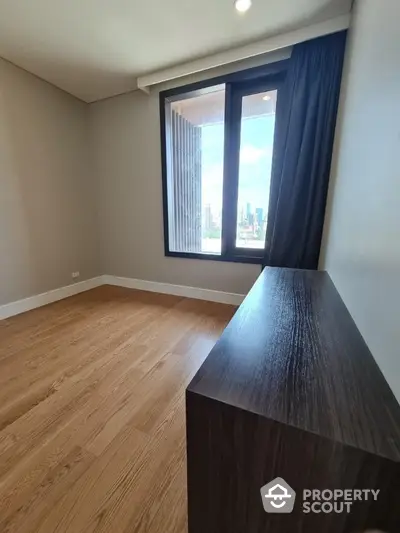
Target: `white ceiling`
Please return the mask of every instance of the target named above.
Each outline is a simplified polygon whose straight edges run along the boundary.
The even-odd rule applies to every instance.
[[[234,10],[233,0],[7,0],[0,0],[0,56],[29,71],[87,102],[91,102],[136,88],[136,78],[140,75],[262,38],[277,33],[350,12],[351,0],[253,0],[253,5],[248,13],[241,15]]]

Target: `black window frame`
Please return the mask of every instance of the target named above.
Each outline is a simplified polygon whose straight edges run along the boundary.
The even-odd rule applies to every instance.
[[[238,187],[239,181],[239,161],[242,101],[243,96],[271,90],[277,90],[277,97],[275,127],[275,136],[281,115],[282,103],[280,95],[280,89],[285,78],[288,60],[277,62],[237,72],[232,74],[212,78],[160,92],[159,98],[160,110],[162,179],[163,205],[164,239],[165,256],[170,257],[257,264],[261,264],[265,249],[239,248],[235,246],[236,236]],[[223,195],[222,216],[221,254],[170,251],[169,244],[168,195],[168,171],[166,105],[170,101],[184,95],[190,97],[203,94],[206,89],[225,83],[224,152]]]

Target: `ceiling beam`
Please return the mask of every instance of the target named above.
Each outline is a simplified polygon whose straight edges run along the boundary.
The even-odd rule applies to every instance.
[[[351,15],[350,13],[337,17],[292,31],[267,38],[239,47],[228,50],[195,60],[184,63],[137,78],[137,85],[139,89],[147,93],[149,92],[149,87],[155,85],[175,79],[231,63],[243,60],[291,46],[312,39],[347,29],[350,25]]]

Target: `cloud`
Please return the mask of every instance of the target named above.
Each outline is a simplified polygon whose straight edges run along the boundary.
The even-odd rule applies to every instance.
[[[261,159],[268,157],[272,157],[272,147],[258,148],[253,145],[243,145],[240,150],[240,164],[255,164]]]

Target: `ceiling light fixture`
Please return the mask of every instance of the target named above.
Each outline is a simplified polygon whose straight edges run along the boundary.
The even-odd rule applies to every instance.
[[[247,12],[250,8],[252,4],[252,1],[250,0],[235,0],[235,4],[234,2],[235,7],[238,12],[243,13]]]
[[[271,97],[268,95],[264,95],[262,99],[265,101],[267,101],[271,100]]]

